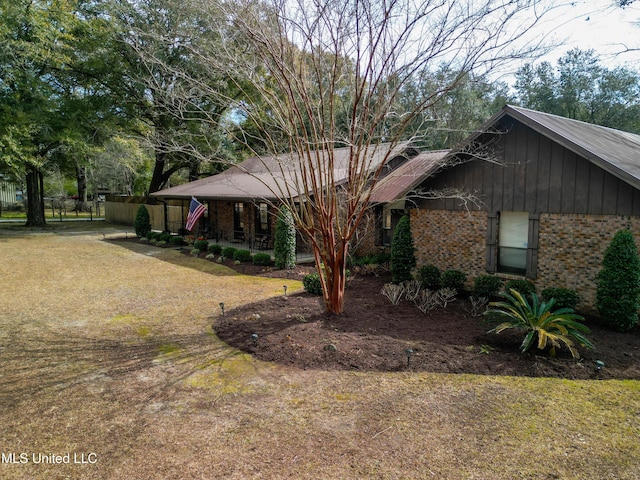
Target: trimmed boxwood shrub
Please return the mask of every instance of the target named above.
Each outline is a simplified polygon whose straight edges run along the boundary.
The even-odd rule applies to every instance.
[[[170,241],[171,237],[170,233],[164,232],[160,234],[158,238],[159,241],[167,242],[168,243]]]
[[[181,246],[185,243],[182,237],[178,236],[171,236],[170,240],[169,241],[170,245],[175,246]]]
[[[317,295],[322,295],[322,289],[319,274],[315,272],[304,276],[302,281],[303,283],[304,290],[309,293]]]
[[[601,269],[597,277],[596,306],[604,323],[619,331],[628,331],[638,324],[638,311],[640,307],[640,259],[632,232],[628,230],[620,230],[615,235],[605,252]]]
[[[411,271],[416,265],[415,251],[412,239],[410,224],[410,219],[408,215],[404,215],[399,221],[394,231],[391,246],[391,257],[390,259],[391,265],[392,282],[398,284],[412,279]]]
[[[197,249],[201,252],[206,252],[208,248],[208,241],[206,240],[196,240],[193,245],[195,249]]]
[[[553,309],[568,308],[575,309],[579,299],[578,293],[574,290],[563,288],[546,288],[541,292],[542,297],[545,302],[555,299],[555,303]]]
[[[232,257],[234,261],[245,262],[249,262],[252,260],[252,256],[250,250],[239,249],[234,252],[233,257]]]
[[[150,231],[146,234],[146,238],[151,241],[152,240],[158,240],[161,233],[159,232]]]
[[[468,275],[458,270],[447,270],[441,274],[440,281],[441,287],[446,288],[454,288],[457,292],[461,292],[464,288],[464,283]]]
[[[497,297],[502,287],[503,282],[499,277],[492,275],[482,275],[474,278],[474,295],[478,297],[483,297],[490,298]]]
[[[226,258],[233,259],[234,255],[234,254],[237,249],[233,247],[226,247],[222,249],[221,253],[224,258]]]
[[[525,296],[529,296],[533,293],[536,293],[536,289],[534,284],[530,280],[522,279],[518,279],[514,280],[510,280],[505,284],[504,289],[508,294],[512,288]]]
[[[208,253],[210,253],[216,255],[220,255],[222,252],[222,246],[218,244],[210,244],[208,247]]]
[[[432,265],[426,265],[419,268],[417,274],[418,278],[417,279],[420,283],[422,287],[428,289],[432,290],[436,290],[440,288],[440,282],[441,274],[440,270],[436,267]]]
[[[151,226],[149,213],[145,205],[141,204],[138,208],[135,219],[134,224],[134,229],[137,237],[142,237],[147,235],[147,233],[151,231]]]
[[[257,253],[253,256],[253,260],[252,260],[254,265],[265,266],[270,266],[271,264],[271,257],[269,254],[261,252],[262,253]]]

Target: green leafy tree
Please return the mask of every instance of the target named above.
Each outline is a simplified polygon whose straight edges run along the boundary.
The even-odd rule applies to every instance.
[[[220,32],[225,24],[212,19],[206,19],[216,24],[216,28],[209,28],[202,17],[202,4],[194,1],[176,2],[172,0],[123,0],[112,3],[113,7],[107,10],[118,31],[118,51],[120,58],[116,64],[117,76],[110,77],[110,88],[121,97],[123,112],[138,123],[134,132],[144,139],[154,153],[154,161],[148,191],[154,192],[166,187],[171,177],[181,171],[186,171],[189,180],[197,180],[206,165],[208,174],[216,173],[236,159],[226,134],[225,116],[238,93],[232,80],[219,71],[206,70],[204,59],[208,55],[218,55],[222,44]]]
[[[0,4],[0,117],[0,159],[14,174],[26,177],[27,225],[40,226],[45,225],[43,191],[45,171],[56,171],[77,176],[79,193],[85,198],[86,178],[83,163],[94,148],[107,138],[111,120],[116,117],[109,93],[102,86],[100,73],[108,69],[108,64],[95,61],[94,51],[102,52],[103,39],[109,29],[107,21],[92,11],[95,2],[85,1],[54,2],[42,0],[2,0]]]
[[[593,50],[572,49],[559,59],[555,68],[547,61],[535,66],[528,64],[517,71],[515,88],[518,102],[525,107],[574,119],[631,132],[640,132],[640,74],[633,69],[620,67],[609,69],[601,65]]]
[[[274,243],[274,256],[276,269],[291,269],[295,267],[296,251],[296,235],[295,226],[291,212],[286,206],[281,206],[278,215],[276,225]]]
[[[404,215],[398,222],[395,228],[391,244],[391,263],[392,282],[398,284],[412,279],[412,270],[416,265],[415,250],[412,239],[409,215]]]
[[[640,259],[632,232],[628,230],[622,230],[616,233],[605,253],[602,264],[602,268],[598,274],[597,281],[596,305],[601,317],[606,324],[619,331],[628,331],[638,324],[638,311],[640,307]]]

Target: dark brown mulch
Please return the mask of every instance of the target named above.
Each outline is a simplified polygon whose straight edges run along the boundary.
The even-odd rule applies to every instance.
[[[245,305],[220,317],[213,327],[219,337],[228,343],[263,360],[309,369],[368,371],[424,371],[444,373],[549,377],[577,379],[640,379],[640,327],[628,333],[617,333],[601,327],[593,318],[586,321],[592,331],[588,337],[595,345],[595,351],[580,349],[581,360],[572,359],[567,350],[560,350],[554,359],[545,351],[533,350],[525,354],[519,352],[522,334],[508,331],[498,335],[485,333],[492,327],[483,321],[483,317],[471,316],[469,299],[459,299],[447,307],[424,314],[411,302],[403,299],[397,307],[381,294],[382,287],[390,278],[358,275],[348,285],[344,313],[338,316],[326,314],[321,297],[304,293],[278,297],[262,302]],[[311,267],[299,267],[296,272],[261,271],[251,266],[232,266],[249,274],[290,277],[303,275]],[[596,360],[602,360],[606,365],[598,373],[595,368]],[[414,352],[409,358],[405,352],[409,349]]]
[[[640,379],[640,326],[625,334],[602,327],[596,319],[587,317],[586,323],[592,331],[588,336],[596,350],[579,349],[582,358],[573,360],[566,349],[558,351],[554,359],[547,352],[533,349],[523,355],[519,350],[523,335],[518,332],[507,331],[498,335],[485,333],[492,327],[483,318],[471,315],[469,299],[461,298],[449,305],[446,310],[440,309],[424,314],[413,303],[403,299],[396,307],[381,293],[382,286],[390,280],[389,276],[354,275],[347,288],[344,314],[337,316],[326,313],[321,297],[305,293],[277,297],[257,303],[250,303],[218,317],[213,328],[220,338],[229,344],[262,360],[308,369],[366,371],[422,371],[461,374],[504,375],[577,379]],[[243,274],[278,278],[302,280],[304,275],[316,271],[312,265],[298,265],[292,270],[281,270],[244,263],[240,265],[228,260],[223,264]],[[597,372],[596,360],[602,360],[606,366]],[[188,256],[191,250],[186,248],[182,252]],[[414,352],[408,358],[407,350]]]

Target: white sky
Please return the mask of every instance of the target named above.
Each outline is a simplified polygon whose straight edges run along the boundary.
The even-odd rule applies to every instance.
[[[640,1],[636,1],[632,6],[624,9],[613,5],[615,0],[566,0],[567,5],[554,11],[543,27],[549,36],[549,40],[562,40],[566,37],[567,42],[544,59],[555,65],[557,58],[572,48],[579,48],[583,50],[593,49],[599,54],[601,62],[605,67],[623,66],[640,70],[640,5]],[[639,51],[615,55],[625,49],[625,47],[639,49]]]

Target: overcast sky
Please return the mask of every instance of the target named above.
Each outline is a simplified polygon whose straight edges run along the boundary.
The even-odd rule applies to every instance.
[[[640,49],[640,25],[636,24],[640,21],[640,2],[636,2],[630,7],[623,9],[613,6],[614,0],[576,0],[556,10],[545,24],[544,29],[548,31],[553,39],[561,40],[567,36],[567,43],[557,49],[546,59],[554,63],[556,59],[572,48],[578,48],[585,50],[592,48],[600,54],[602,63],[610,68],[617,64],[640,70],[640,51],[636,52],[616,55],[627,47]]]

